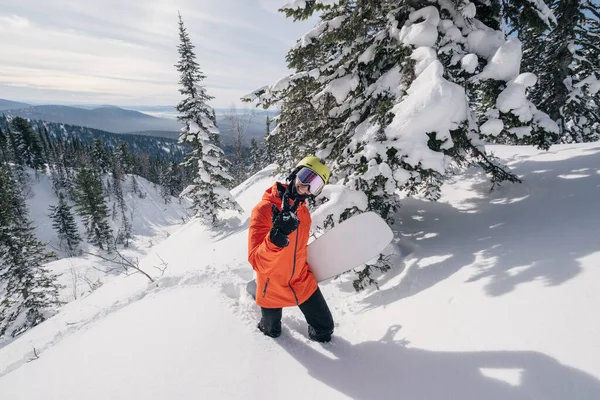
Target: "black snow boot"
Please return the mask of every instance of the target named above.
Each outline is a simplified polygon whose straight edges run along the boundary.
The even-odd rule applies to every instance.
[[[313,340],[314,341],[323,343],[330,342],[332,337],[331,333],[324,333],[318,334],[313,327],[309,325],[308,327],[308,331],[309,339]]]
[[[258,323],[257,328],[265,335],[270,337],[275,338],[279,337],[281,333],[281,330],[269,330],[265,329],[261,323]]]

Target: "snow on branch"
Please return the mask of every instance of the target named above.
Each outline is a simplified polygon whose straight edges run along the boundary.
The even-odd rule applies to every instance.
[[[321,23],[311,30],[302,36],[298,41],[294,47],[294,49],[306,47],[312,43],[314,38],[316,38],[326,32],[330,32],[339,29],[346,18],[345,16],[338,16],[329,21],[325,21]]]
[[[557,20],[551,9],[547,6],[544,0],[528,0],[534,7],[535,11],[543,22],[549,27],[557,24]]]

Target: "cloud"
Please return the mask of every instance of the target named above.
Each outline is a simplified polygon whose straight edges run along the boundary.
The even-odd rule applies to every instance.
[[[4,16],[0,16],[0,29],[7,28],[12,28],[21,29],[25,28],[29,26],[29,22],[27,19],[20,17],[16,15],[8,15]]]
[[[53,101],[60,102],[81,99],[88,95],[92,99],[103,98],[103,102],[119,104],[174,104],[180,100],[178,89],[179,76],[174,66],[178,58],[177,48],[178,40],[177,11],[181,12],[188,32],[196,49],[197,60],[207,78],[204,83],[210,95],[216,98],[210,103],[216,107],[228,106],[253,89],[272,83],[288,73],[285,61],[285,55],[296,39],[311,27],[312,23],[296,23],[265,8],[273,0],[174,0],[170,2],[159,0],[90,0],[83,2],[76,0],[14,0],[0,11],[0,53],[3,59],[0,65],[0,97],[29,101],[52,101],[51,96],[57,96]]]

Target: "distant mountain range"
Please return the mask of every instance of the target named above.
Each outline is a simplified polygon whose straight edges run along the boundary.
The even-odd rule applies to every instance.
[[[128,107],[129,109],[108,105],[92,108],[88,106],[34,105],[0,99],[0,114],[12,115],[30,119],[86,127],[115,133],[164,137],[174,139],[178,137],[181,124],[175,119],[176,113],[172,106],[152,106]],[[273,117],[276,113],[256,110],[245,135],[245,144],[248,145],[252,137],[260,141],[266,136],[266,115]],[[232,136],[226,114],[228,110],[224,109],[216,109],[217,124],[222,134],[221,142],[225,145],[232,144]],[[246,121],[246,116],[241,114],[242,110],[238,110],[241,119]],[[158,116],[167,116],[171,118],[162,118]]]
[[[127,143],[130,151],[135,154],[148,154],[149,156],[177,162],[183,160],[184,156],[189,150],[183,145],[178,143],[175,139],[163,137],[151,137],[143,135],[120,134],[84,127],[52,122],[32,120],[31,123],[33,129],[41,135],[47,134],[51,143],[55,143],[59,140],[68,143],[77,140],[84,145],[91,146],[94,140],[98,139],[105,145],[109,147],[115,148],[122,142]],[[9,125],[9,121],[6,116],[0,115],[0,128],[4,128]],[[225,150],[231,150],[226,147]]]
[[[28,107],[31,105],[24,103],[11,101],[3,99],[0,99],[0,111],[18,108]]]

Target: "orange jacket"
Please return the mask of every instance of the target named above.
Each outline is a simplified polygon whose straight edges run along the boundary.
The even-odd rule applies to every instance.
[[[267,308],[279,308],[298,305],[306,301],[317,289],[317,283],[307,263],[307,245],[310,231],[311,219],[308,209],[303,202],[298,208],[297,215],[300,223],[297,230],[288,236],[290,245],[281,249],[269,240],[269,233],[272,226],[272,212],[271,205],[275,204],[281,210],[282,202],[276,182],[272,187],[266,190],[261,200],[253,209],[251,214],[248,238],[248,260],[257,274],[257,284],[256,301],[259,306]]]

